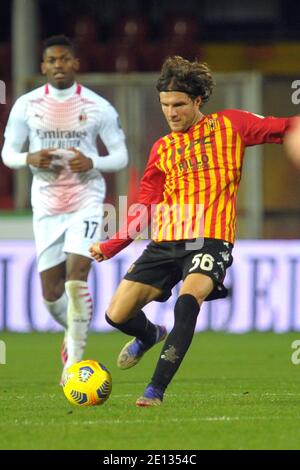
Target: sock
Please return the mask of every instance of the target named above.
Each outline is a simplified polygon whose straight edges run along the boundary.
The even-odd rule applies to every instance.
[[[68,298],[68,307],[67,311],[68,327],[67,341],[68,357],[66,367],[67,367],[81,360],[83,356],[87,338],[89,326],[92,314],[92,299],[88,290],[88,286],[87,282],[83,281],[72,280],[65,283],[65,287]]]
[[[174,316],[175,320],[174,325],[165,342],[153,376],[151,382],[147,388],[152,385],[155,388],[159,389],[163,393],[175,374],[179,367],[191,343],[193,336],[200,307],[195,297],[189,294],[182,294],[177,300],[174,311]]]
[[[109,318],[107,314],[105,316],[107,322],[112,326],[122,332],[128,335],[133,336],[140,340],[146,347],[154,345],[156,341],[157,328],[146,316],[142,310],[137,312],[135,317],[129,320],[124,323],[115,323]]]
[[[66,329],[67,327],[67,315],[68,299],[66,293],[64,292],[62,296],[58,299],[55,301],[48,301],[44,298],[44,303],[47,309],[53,318],[62,326]]]

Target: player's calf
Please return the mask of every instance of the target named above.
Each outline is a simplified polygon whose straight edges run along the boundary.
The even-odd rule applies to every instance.
[[[68,309],[67,311],[68,327],[67,341],[68,357],[66,364],[67,367],[81,360],[83,356],[87,340],[89,326],[92,315],[92,299],[88,290],[88,282],[72,280],[65,283],[66,292],[68,297]]]

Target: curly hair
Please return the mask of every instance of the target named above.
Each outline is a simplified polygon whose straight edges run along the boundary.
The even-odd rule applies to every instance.
[[[157,83],[156,87],[159,92],[168,91],[178,91],[186,93],[193,99],[200,95],[203,104],[208,101],[212,93],[215,83],[210,70],[207,64],[196,60],[192,62],[183,58],[180,56],[173,56],[166,59],[162,66],[161,73]]]

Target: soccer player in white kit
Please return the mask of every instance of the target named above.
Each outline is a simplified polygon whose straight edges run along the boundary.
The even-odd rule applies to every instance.
[[[64,36],[54,36],[45,41],[41,68],[42,72],[47,78],[47,84],[21,96],[12,108],[5,132],[5,141],[2,153],[3,162],[10,168],[17,169],[29,165],[33,175],[31,198],[33,213],[33,223],[37,254],[38,269],[41,278],[43,299],[48,310],[55,320],[65,328],[65,336],[62,352],[64,367],[63,376],[68,367],[83,358],[92,311],[92,299],[88,289],[87,280],[92,261],[88,249],[91,243],[99,241],[100,237],[105,193],[105,182],[101,172],[114,172],[127,166],[128,157],[124,134],[120,127],[117,112],[110,103],[92,91],[76,82],[75,76],[80,67],[70,40]],[[99,135],[109,154],[104,157],[98,155],[96,140]],[[23,151],[28,141],[28,152]]]

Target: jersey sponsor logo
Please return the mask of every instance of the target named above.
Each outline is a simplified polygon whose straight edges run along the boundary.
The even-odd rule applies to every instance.
[[[195,155],[182,161],[177,164],[177,168],[180,173],[186,171],[190,169],[194,169],[198,168],[207,169],[210,167],[209,162],[209,157],[205,154],[206,155],[202,155],[199,157],[195,156]]]
[[[173,148],[171,153],[168,157],[168,159],[170,159],[176,155],[183,155],[188,152],[192,151],[197,144],[210,145],[212,144],[211,136],[209,135],[203,138],[199,139],[195,139],[190,141],[185,145],[179,148]],[[174,141],[173,139],[172,144],[176,144],[176,143],[175,139]]]
[[[81,141],[87,137],[88,133],[83,130],[58,130],[60,129],[52,130],[36,129],[37,136],[42,142],[42,148],[47,148],[54,147],[67,149],[73,147],[81,147]]]
[[[212,143],[210,136],[205,136],[204,138],[200,139],[191,140],[185,147],[180,147],[182,148],[177,149],[177,153],[181,155],[182,154],[190,151],[198,144],[209,145],[213,144]]]
[[[73,138],[81,139],[87,137],[87,132],[85,131],[69,130],[62,130],[58,129],[54,130],[50,130],[36,129],[37,136],[42,139],[75,139]]]

